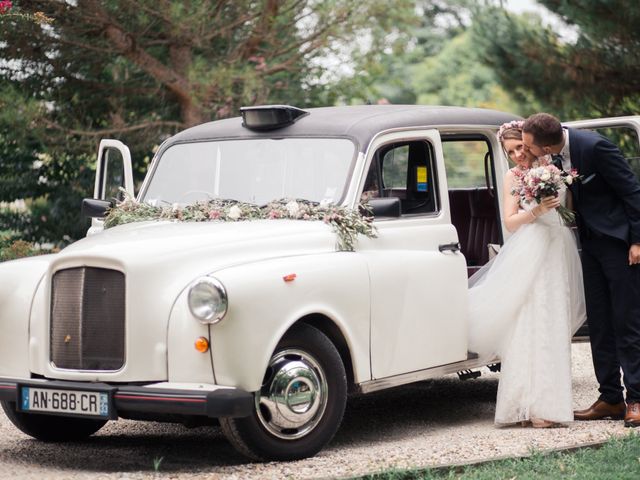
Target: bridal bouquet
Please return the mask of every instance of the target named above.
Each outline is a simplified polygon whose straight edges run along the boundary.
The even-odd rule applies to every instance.
[[[550,196],[557,196],[559,191],[566,186],[571,184],[579,178],[576,170],[572,170],[568,172],[560,170],[552,164],[544,163],[540,163],[527,170],[515,170],[516,179],[512,194],[520,197],[521,201],[525,203],[530,203],[533,201],[540,203],[543,198]],[[562,205],[557,208],[558,214],[566,225],[570,225],[574,223],[575,219],[575,212]]]

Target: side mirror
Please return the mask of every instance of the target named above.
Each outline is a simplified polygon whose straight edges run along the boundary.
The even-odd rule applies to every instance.
[[[387,198],[374,198],[369,200],[369,205],[371,206],[372,212],[375,218],[386,217],[399,218],[401,215],[401,206],[400,199],[396,197],[389,197]]]
[[[82,206],[81,210],[84,217],[93,218],[102,218],[106,216],[106,211],[113,206],[113,203],[109,201],[90,198],[85,198],[82,202]]]

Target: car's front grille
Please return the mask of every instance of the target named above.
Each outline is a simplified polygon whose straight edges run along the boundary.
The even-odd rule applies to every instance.
[[[61,270],[54,274],[52,283],[51,308],[50,349],[51,360],[56,368],[87,370],[117,370],[124,364],[125,338],[125,275],[118,271],[100,268],[80,267]]]

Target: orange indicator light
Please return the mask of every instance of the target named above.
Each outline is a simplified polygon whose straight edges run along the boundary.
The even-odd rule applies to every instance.
[[[198,337],[195,342],[195,349],[200,352],[202,353],[206,353],[208,351],[209,347],[209,342],[207,338],[203,337]]]
[[[295,280],[297,276],[295,273],[290,274],[286,275],[283,278],[284,282],[291,282]]]

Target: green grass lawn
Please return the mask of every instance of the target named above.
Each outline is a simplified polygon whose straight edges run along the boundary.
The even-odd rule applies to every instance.
[[[364,480],[419,480],[442,479],[487,480],[506,479],[510,480],[533,479],[561,479],[570,478],[584,480],[640,480],[640,436],[633,432],[626,437],[619,439],[612,439],[599,448],[585,448],[570,452],[557,452],[549,454],[535,453],[529,458],[501,460],[480,465],[446,469],[445,468],[405,471],[393,471],[361,477]]]

